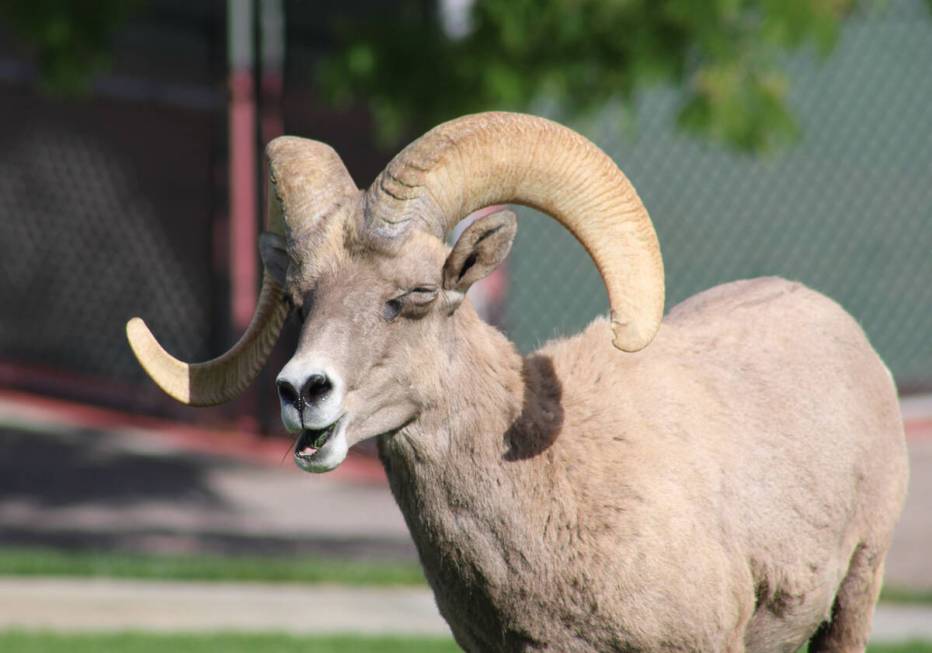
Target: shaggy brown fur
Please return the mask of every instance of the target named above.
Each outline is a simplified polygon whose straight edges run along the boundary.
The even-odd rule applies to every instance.
[[[810,651],[863,652],[882,573],[883,559],[906,492],[907,462],[895,389],[890,376],[854,320],[830,300],[798,284],[771,278],[730,283],[697,295],[671,310],[654,342],[640,354],[619,354],[610,344],[608,321],[598,320],[576,337],[551,343],[523,361],[503,335],[482,323],[467,305],[455,313],[456,326],[433,399],[415,422],[379,443],[394,494],[410,528],[441,611],[460,645],[470,651],[792,652],[818,630]]]

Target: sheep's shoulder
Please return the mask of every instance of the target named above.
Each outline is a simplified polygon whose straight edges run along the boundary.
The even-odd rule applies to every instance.
[[[653,343],[640,352],[628,354],[612,349],[609,322],[600,318],[575,337],[550,343],[537,353],[552,360],[564,425],[553,452],[574,464],[574,485],[596,493],[622,493],[623,486],[636,487],[647,505],[676,498],[688,506],[706,501],[703,497],[720,496],[724,484],[754,504],[787,505],[789,492],[805,498],[824,494],[826,504],[835,504],[834,496],[851,496],[849,484],[863,465],[899,451],[895,390],[889,375],[854,319],[832,300],[799,284],[776,278],[763,278],[724,284],[694,296],[671,310]],[[743,489],[766,475],[782,477],[781,485],[761,489],[770,495],[752,498]],[[814,470],[841,463],[850,473],[833,478]]]

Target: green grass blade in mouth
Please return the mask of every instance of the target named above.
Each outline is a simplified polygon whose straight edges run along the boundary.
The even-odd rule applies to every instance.
[[[312,446],[317,449],[320,449],[327,441],[333,432],[335,428],[335,423],[324,429],[317,437],[314,442]]]

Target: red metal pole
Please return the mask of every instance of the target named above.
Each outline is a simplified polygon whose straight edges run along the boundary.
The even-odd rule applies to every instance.
[[[254,60],[253,35],[253,0],[228,0],[229,124],[229,242],[231,323],[236,338],[246,330],[255,310],[258,280],[258,251],[256,139],[256,104],[253,74]],[[239,430],[254,432],[258,430],[255,416],[256,400],[254,391],[250,390],[243,395],[234,408]]]
[[[260,144],[264,147],[268,142],[284,133],[283,111],[285,38],[285,21],[283,0],[262,0],[258,5],[259,37],[260,93],[259,112]],[[259,376],[255,404],[258,427],[263,433],[273,432],[281,427],[278,417],[279,405],[275,393],[266,391],[274,387],[274,378],[283,361],[273,352],[266,367]],[[263,169],[261,179],[266,179],[268,173],[264,156],[262,158]],[[260,193],[268,190],[264,182],[259,188]],[[268,198],[264,196],[262,206],[268,206]]]
[[[231,311],[234,330],[241,333],[248,326],[255,309],[258,267],[257,254],[257,197],[255,129],[256,123],[256,106],[253,73],[253,0],[228,0],[228,39],[230,100],[229,111],[229,179]]]

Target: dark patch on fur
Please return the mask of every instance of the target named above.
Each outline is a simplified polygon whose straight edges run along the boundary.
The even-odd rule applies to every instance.
[[[535,354],[524,359],[522,373],[526,389],[521,413],[508,429],[504,437],[507,450],[503,457],[507,461],[515,461],[529,459],[541,454],[554,444],[562,428],[564,420],[564,411],[562,405],[562,386],[554,368],[551,358],[545,355]]]
[[[823,621],[809,640],[809,649],[810,653],[819,653],[828,649],[832,628],[832,624],[835,620],[837,616],[839,607],[837,597],[833,604],[829,620]]]
[[[755,588],[755,604],[754,611],[755,613],[764,605],[768,598],[769,594],[769,583],[765,580],[761,580]]]

